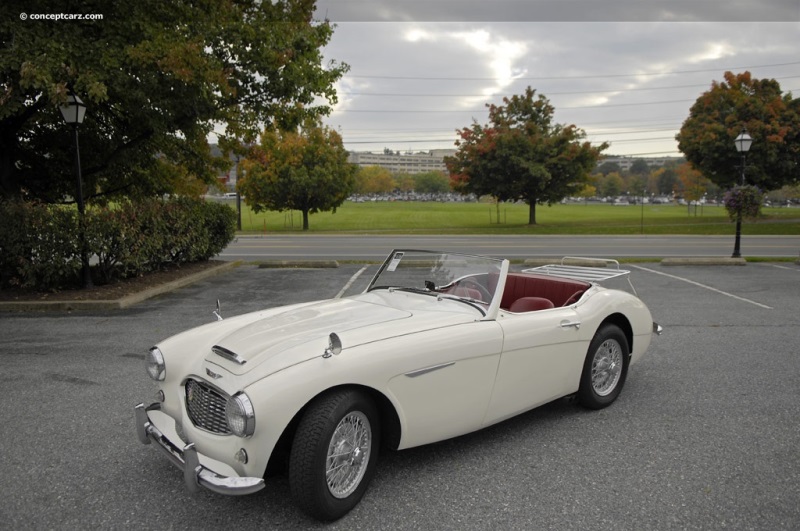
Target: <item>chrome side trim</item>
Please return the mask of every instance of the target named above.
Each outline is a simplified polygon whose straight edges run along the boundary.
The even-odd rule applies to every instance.
[[[455,365],[455,361],[446,363],[421,369],[410,372],[405,374],[406,377],[413,378],[432,372],[438,370],[443,369]]]
[[[265,483],[263,478],[249,477],[229,477],[220,475],[200,464],[199,455],[193,443],[188,444],[182,448],[176,446],[153,425],[148,416],[148,411],[161,410],[161,404],[155,403],[146,407],[141,403],[135,406],[136,426],[138,438],[144,444],[156,443],[156,447],[163,451],[174,465],[183,471],[186,487],[191,492],[197,492],[202,487],[219,494],[228,495],[244,495],[256,492],[264,488]]]
[[[237,354],[223,347],[216,345],[214,345],[211,350],[216,354],[224,358],[234,362],[240,365],[244,365],[247,361]]]

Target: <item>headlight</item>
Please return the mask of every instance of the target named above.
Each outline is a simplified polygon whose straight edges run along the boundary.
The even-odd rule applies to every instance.
[[[233,434],[240,437],[249,437],[254,433],[255,425],[255,419],[254,410],[251,402],[245,393],[241,392],[228,399],[226,407],[226,416],[228,424]]]
[[[164,381],[166,369],[163,355],[157,347],[152,347],[148,352],[145,357],[146,368],[147,372],[152,379],[158,381]]]

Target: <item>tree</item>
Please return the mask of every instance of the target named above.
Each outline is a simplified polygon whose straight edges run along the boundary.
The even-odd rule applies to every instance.
[[[644,176],[649,175],[650,171],[650,167],[644,159],[638,158],[633,161],[629,170],[629,173],[633,175]]]
[[[626,191],[632,195],[636,197],[644,197],[647,190],[647,177],[642,175],[637,175],[633,174],[627,181]]]
[[[618,174],[622,172],[622,170],[618,163],[614,162],[607,161],[600,164],[597,168],[598,172],[605,176],[611,173],[618,173]]]
[[[436,194],[449,192],[451,190],[449,178],[442,172],[438,171],[432,171],[416,174],[414,177],[415,184],[414,189],[417,193],[427,193]]]
[[[607,175],[599,181],[601,193],[602,197],[615,197],[620,195],[625,187],[625,183],[622,177],[618,173],[614,172]]]
[[[688,163],[684,163],[677,167],[677,175],[683,191],[683,196],[688,202],[688,211],[691,212],[691,202],[699,201],[706,194],[710,184],[712,184],[710,180],[703,176],[703,174],[694,168]]]
[[[687,160],[706,177],[724,189],[740,182],[742,158],[733,145],[744,126],[754,141],[747,155],[746,179],[748,184],[754,184],[763,189],[775,189],[796,180],[800,155],[800,99],[793,99],[791,93],[782,93],[779,83],[773,79],[754,80],[749,72],[737,74],[725,71],[723,82],[714,81],[710,89],[702,94],[692,106],[689,114],[676,138]]]
[[[536,204],[552,204],[581,190],[588,181],[589,173],[594,169],[601,151],[607,147],[606,143],[594,148],[588,141],[581,142],[585,137],[585,132],[573,125],[562,125],[553,123],[554,108],[543,95],[536,96],[534,89],[528,87],[524,95],[503,99],[504,106],[488,105],[490,125],[483,126],[477,123],[458,132],[457,153],[445,159],[454,189],[459,192],[493,196],[502,201],[524,200],[529,206],[529,224],[536,224]]]
[[[414,190],[415,183],[414,178],[410,175],[406,173],[394,173],[393,176],[397,189],[402,192],[410,192]]]
[[[670,195],[675,189],[675,185],[678,178],[677,173],[674,167],[670,165],[660,168],[654,172],[654,177],[656,178],[657,186],[657,193],[664,195]]]
[[[361,194],[377,194],[391,192],[395,187],[395,182],[390,172],[385,168],[378,166],[366,166],[364,167],[358,167],[355,176],[355,186],[354,191]]]
[[[208,184],[228,159],[213,159],[206,140],[213,128],[223,129],[219,143],[226,148],[256,139],[265,124],[297,125],[305,116],[325,114],[336,97],[333,84],[347,69],[346,65],[322,65],[321,49],[330,39],[333,29],[329,22],[313,22],[314,0],[209,0],[204,2],[144,0],[131,3],[93,2],[84,12],[102,13],[103,20],[20,20],[19,16],[3,16],[0,25],[0,196],[24,196],[57,203],[74,192],[73,143],[57,108],[72,90],[87,104],[86,119],[79,129],[85,195],[149,195],[175,192],[175,184],[188,174]],[[4,3],[5,13],[53,13],[52,3],[41,0],[10,0]]]
[[[597,187],[591,184],[587,184],[575,195],[586,200],[597,195]]]
[[[284,131],[274,128],[266,130],[262,135],[260,144],[251,148],[248,159],[242,163],[247,175],[237,182],[237,188],[256,213],[265,210],[283,211],[288,210],[300,210],[303,215],[303,230],[309,230],[308,215],[324,211],[335,211],[352,192],[355,182],[356,166],[348,162],[348,154],[343,146],[341,136],[334,130],[323,126],[316,120],[308,120],[300,131]]]

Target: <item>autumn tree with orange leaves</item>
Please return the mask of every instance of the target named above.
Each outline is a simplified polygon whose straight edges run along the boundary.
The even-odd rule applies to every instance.
[[[554,204],[565,197],[578,194],[585,186],[600,154],[607,144],[594,147],[585,139],[585,132],[574,125],[562,125],[553,122],[554,108],[547,98],[528,87],[525,94],[504,98],[501,106],[489,105],[489,124],[483,125],[476,122],[458,132],[457,151],[455,155],[446,159],[452,186],[458,192],[492,196],[501,201],[524,200],[529,206],[529,224],[536,225],[536,204]]]
[[[348,162],[348,154],[343,145],[341,136],[333,129],[322,126],[318,120],[308,120],[300,130],[286,131],[273,128],[268,129],[262,134],[260,143],[252,148],[247,159],[243,164],[246,175],[238,181],[237,188],[256,213],[265,210],[281,211],[300,210],[303,217],[303,230],[309,230],[309,214],[327,211],[335,211],[354,190],[356,166]]]
[[[753,143],[747,155],[746,182],[765,190],[777,189],[798,179],[800,156],[800,99],[792,97],[792,93],[783,93],[778,82],[773,79],[754,79],[748,71],[737,75],[726,71],[722,82],[713,81],[710,89],[702,94],[691,107],[689,114],[676,138],[687,160],[706,177],[724,189],[740,183],[742,168],[742,156],[735,150],[734,141],[744,127],[753,139]]]

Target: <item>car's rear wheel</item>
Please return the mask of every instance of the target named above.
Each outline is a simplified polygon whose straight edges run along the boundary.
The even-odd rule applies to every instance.
[[[620,328],[611,324],[604,324],[597,332],[591,342],[584,365],[577,397],[580,404],[591,409],[602,409],[615,401],[622,389],[626,378],[629,360],[629,348],[627,338]]]
[[[293,442],[289,463],[289,478],[291,492],[298,505],[309,514],[321,520],[335,520],[350,511],[362,498],[374,473],[378,455],[380,427],[377,409],[369,397],[360,392],[352,390],[341,390],[319,397],[308,407],[299,424]]]

